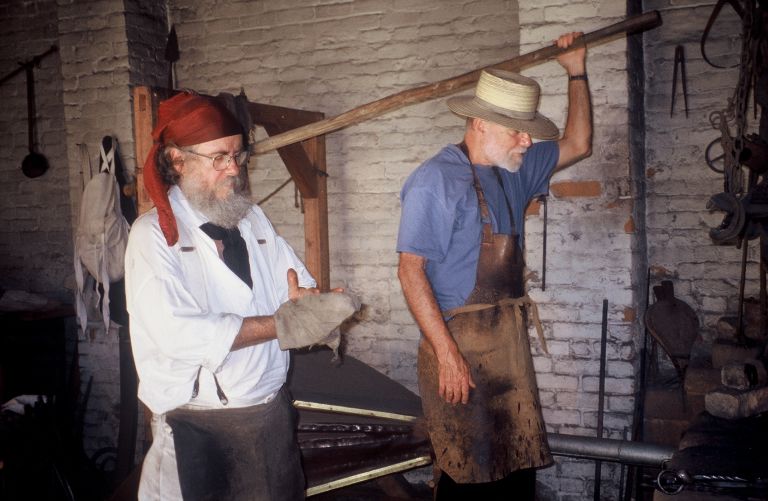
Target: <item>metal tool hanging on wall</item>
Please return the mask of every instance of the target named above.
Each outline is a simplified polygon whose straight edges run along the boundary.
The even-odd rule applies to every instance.
[[[704,51],[706,38],[715,19],[726,1],[730,3],[742,21],[742,42],[738,82],[726,108],[712,113],[709,118],[712,126],[720,131],[720,137],[708,145],[705,154],[707,162],[711,169],[724,173],[724,191],[713,195],[707,203],[707,208],[711,211],[717,210],[725,213],[722,223],[716,228],[710,229],[710,236],[715,244],[733,244],[742,249],[741,270],[738,302],[739,306],[737,332],[737,339],[745,343],[743,314],[748,248],[748,241],[768,234],[768,142],[768,138],[747,133],[747,115],[750,92],[754,89],[756,95],[764,90],[755,87],[761,72],[764,72],[761,46],[765,46],[768,29],[763,1],[758,7],[756,0],[745,0],[743,4],[732,0],[719,0],[710,17],[701,42],[702,54],[709,64],[720,68],[707,58]],[[719,142],[722,148],[722,156],[712,157],[712,149]],[[722,158],[722,170],[717,169],[713,164]],[[765,295],[764,279],[761,278],[761,297]],[[766,252],[764,247],[761,251],[762,262]],[[765,318],[766,312],[761,310],[761,318]],[[763,272],[761,263],[761,277]]]
[[[608,300],[604,298],[602,306],[601,343],[600,358],[597,421],[597,439],[603,439],[604,412],[605,386],[607,357],[608,319]],[[593,501],[600,501],[601,495],[602,461],[597,460],[595,463]]]
[[[686,119],[689,115],[687,84],[685,66],[684,46],[678,44],[675,48],[674,60],[673,79],[670,112],[670,118],[674,115],[675,102],[677,90],[678,76],[680,77],[684,104],[684,108]]]
[[[748,161],[752,155],[750,147],[755,141],[746,135],[749,96],[755,77],[755,62],[761,30],[756,29],[756,24],[762,23],[762,15],[754,0],[747,0],[740,13],[742,20],[742,46],[738,82],[733,96],[724,110],[713,112],[710,116],[711,125],[719,131],[723,155],[715,159],[711,155],[711,151],[716,142],[711,143],[707,148],[707,162],[711,168],[714,160],[723,159],[724,191],[713,196],[707,204],[707,209],[723,211],[725,216],[721,225],[710,230],[710,236],[715,243],[722,244],[736,243],[739,247],[744,239],[750,239],[757,236],[754,226],[749,224],[768,215],[768,204],[753,204],[753,197],[759,174],[762,174],[766,167]],[[718,12],[725,0],[721,0],[716,6],[713,16]],[[746,178],[742,163],[751,168]],[[711,27],[714,18],[710,18],[707,29]],[[703,49],[705,37],[702,41]]]
[[[22,160],[22,171],[24,175],[30,178],[38,177],[44,174],[49,168],[49,163],[45,156],[36,151],[37,136],[36,119],[36,109],[34,79],[34,67],[39,67],[41,59],[58,50],[57,45],[52,45],[48,50],[41,54],[34,57],[28,61],[19,63],[20,67],[0,79],[0,85],[19,73],[25,72],[26,76],[27,103],[28,125],[28,142],[29,154]]]
[[[180,57],[177,34],[176,35],[175,25],[172,25],[169,32],[165,49],[164,56],[165,59],[168,63],[168,89],[175,89],[176,80],[175,75],[175,64]]]

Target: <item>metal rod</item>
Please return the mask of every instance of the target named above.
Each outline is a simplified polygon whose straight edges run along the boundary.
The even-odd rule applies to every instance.
[[[294,400],[293,404],[295,408],[300,409],[319,411],[342,414],[375,417],[400,421],[407,422],[414,422],[420,419],[419,417],[369,409],[351,407],[298,400]]]
[[[766,258],[765,245],[767,242],[765,236],[761,235],[759,241],[759,281],[760,285],[759,300],[759,304],[760,320],[759,324],[760,330],[760,336],[765,337],[768,324],[768,296],[766,270]]]
[[[394,473],[411,469],[430,464],[432,461],[431,456],[427,455],[411,459],[402,462],[346,477],[322,484],[310,487],[305,491],[306,497],[312,496],[351,485]]]
[[[597,431],[597,438],[602,438],[603,434],[604,406],[605,384],[606,360],[607,330],[608,300],[604,298],[602,306],[601,350],[600,355],[599,389],[598,402]],[[597,460],[595,464],[594,485],[593,500],[600,501],[601,481],[601,461]]]
[[[552,454],[562,456],[584,459],[598,460],[633,465],[653,467],[661,467],[664,462],[670,460],[675,451],[675,447],[671,446],[622,440],[547,433],[547,437]]]
[[[632,468],[622,463],[620,468],[619,491],[619,501],[628,501],[625,495],[624,487],[628,468]],[[629,438],[631,432],[629,427],[625,427],[624,434],[625,439]]]
[[[0,84],[4,83],[11,78],[25,70],[28,67],[34,66],[38,66],[42,58],[59,49],[56,45],[52,45],[48,50],[41,54],[34,57],[28,61],[21,63],[19,63],[20,67],[6,75],[0,78]]]
[[[32,65],[25,65],[26,81],[27,104],[28,126],[28,144],[29,152],[31,153],[35,147],[36,141],[36,108],[34,88],[34,74]]]
[[[742,250],[741,271],[740,276],[739,295],[738,302],[739,307],[736,337],[743,344],[745,344],[746,337],[744,333],[744,300],[745,290],[746,270],[748,250],[748,246],[749,244],[747,238],[743,238],[741,242],[743,247]]]
[[[646,281],[646,285],[643,320],[644,329],[640,349],[640,358],[638,382],[638,387],[635,393],[635,398],[632,427],[631,440],[640,442],[643,438],[643,430],[645,389],[646,381],[647,359],[648,329],[645,323],[645,313],[649,309],[650,298],[651,276],[651,268],[647,266]],[[637,479],[638,493],[639,491],[639,482],[642,476],[642,470],[631,465],[628,470],[624,492],[625,499],[629,500],[635,487],[635,479]]]
[[[624,485],[626,469],[626,465],[622,464],[620,467],[619,486],[619,501],[624,501],[622,486]]]

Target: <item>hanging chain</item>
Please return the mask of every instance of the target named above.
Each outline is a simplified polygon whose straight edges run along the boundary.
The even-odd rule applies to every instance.
[[[729,123],[735,122],[735,118],[732,113],[731,99],[729,99],[729,106],[725,109],[721,111],[715,111],[710,114],[709,119],[712,127],[719,130],[721,134],[720,142],[723,152],[724,193],[741,194],[743,185],[743,177],[738,158],[739,152],[735,151],[734,141],[730,133]]]
[[[755,6],[755,0],[746,0],[742,25],[742,43],[741,58],[738,83],[734,91],[733,97],[728,99],[728,105],[726,109],[720,112],[715,112],[710,115],[710,122],[715,129],[719,129],[722,135],[721,142],[724,154],[724,190],[737,196],[745,194],[744,177],[740,162],[741,153],[744,147],[744,138],[747,125],[747,111],[749,103],[750,88],[754,78],[754,67],[757,45],[753,43],[753,37]],[[731,137],[729,123],[733,122],[735,135]]]
[[[734,156],[738,160],[744,147],[744,140],[749,102],[749,94],[753,79],[755,50],[756,46],[753,42],[753,37],[755,6],[755,0],[746,0],[743,23],[741,61],[738,84],[734,92],[733,104],[736,121],[735,135],[733,144]]]

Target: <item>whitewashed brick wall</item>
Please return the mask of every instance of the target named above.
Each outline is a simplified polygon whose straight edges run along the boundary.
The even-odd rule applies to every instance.
[[[70,205],[70,194],[67,188],[69,176],[66,149],[64,110],[62,104],[63,84],[60,71],[60,54],[55,52],[41,60],[39,67],[34,68],[38,149],[48,160],[50,168],[44,176],[32,179],[25,177],[21,170],[22,161],[28,152],[26,78],[24,71],[0,85],[0,130],[4,133],[0,144],[0,287],[9,290],[17,289],[37,293],[59,301],[70,301],[72,292],[72,251]],[[58,43],[56,0],[47,1],[5,2],[0,6],[0,19],[3,27],[0,31],[0,78],[19,68],[19,63],[28,61]]]

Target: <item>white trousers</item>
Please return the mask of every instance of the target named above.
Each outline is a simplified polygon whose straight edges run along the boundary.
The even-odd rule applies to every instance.
[[[151,424],[153,439],[152,444],[144,459],[139,486],[138,501],[182,501],[174,444],[171,428],[165,421],[165,414],[159,415],[153,414]]]

